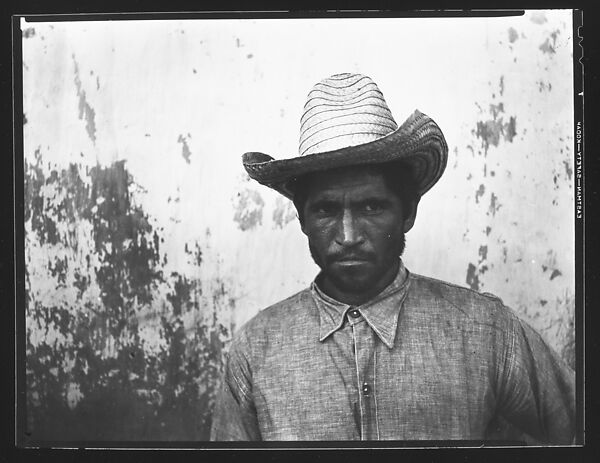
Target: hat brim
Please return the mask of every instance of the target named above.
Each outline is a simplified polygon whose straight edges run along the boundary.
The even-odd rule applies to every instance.
[[[438,126],[431,118],[417,110],[397,129],[389,134],[374,141],[359,145],[286,159],[277,160],[266,154],[258,152],[248,152],[243,155],[243,165],[249,176],[260,183],[274,189],[291,200],[294,192],[289,188],[290,181],[309,173],[355,165],[376,164],[397,161],[402,161],[411,167],[417,187],[417,193],[421,196],[426,192],[438,181],[446,167],[448,148],[443,134]]]

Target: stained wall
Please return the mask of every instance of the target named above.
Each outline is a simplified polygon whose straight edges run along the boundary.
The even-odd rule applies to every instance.
[[[376,80],[399,124],[416,108],[431,116],[443,128],[450,150],[445,176],[421,201],[415,227],[407,234],[406,266],[412,271],[498,295],[536,328],[567,362],[574,364],[574,290],[572,37],[570,12],[557,10],[504,18],[417,19],[174,20],[22,23],[25,198],[27,436],[31,439],[206,440],[224,351],[236,329],[261,309],[308,285],[316,273],[290,201],[248,179],[240,163],[243,151],[262,151],[280,159],[297,155],[298,123],[309,88],[323,77],[340,72],[361,72]]]

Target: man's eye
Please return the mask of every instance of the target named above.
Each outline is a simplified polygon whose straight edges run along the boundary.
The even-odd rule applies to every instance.
[[[311,209],[314,213],[322,215],[332,214],[335,210],[335,206],[326,203],[322,203],[320,204],[315,204]]]
[[[380,204],[374,203],[366,203],[363,207],[365,211],[370,212],[377,212],[382,210],[382,206]]]
[[[322,206],[318,206],[316,209],[316,212],[322,214],[329,214],[333,212],[333,208],[331,206],[327,206],[326,205]]]

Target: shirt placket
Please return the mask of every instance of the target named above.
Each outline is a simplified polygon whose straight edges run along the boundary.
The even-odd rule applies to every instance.
[[[352,331],[354,350],[354,356],[356,371],[356,378],[358,393],[358,400],[360,411],[360,432],[361,440],[375,440],[379,439],[379,433],[377,417],[376,388],[375,368],[376,362],[376,335],[363,317],[358,309],[350,307],[347,313],[347,317],[352,327]]]

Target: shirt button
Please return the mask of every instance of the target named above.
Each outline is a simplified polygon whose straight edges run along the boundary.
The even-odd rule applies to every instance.
[[[368,383],[364,382],[362,387],[362,391],[365,396],[369,396],[371,392],[371,387]]]
[[[357,309],[353,309],[349,311],[349,315],[354,318],[356,318],[360,317],[361,314],[360,313]]]

